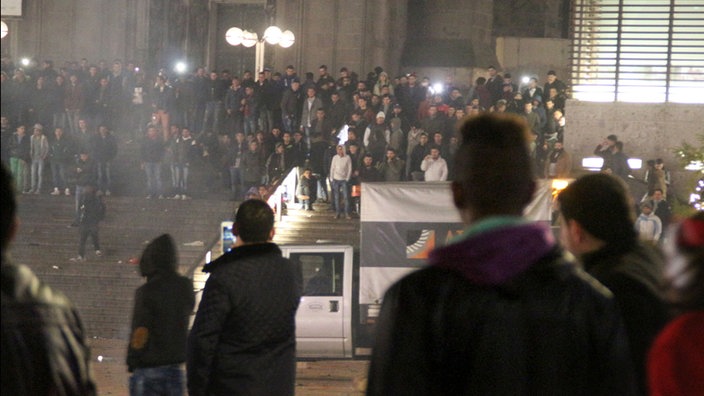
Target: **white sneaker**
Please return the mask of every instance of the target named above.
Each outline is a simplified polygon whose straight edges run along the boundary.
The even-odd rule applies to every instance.
[[[164,196],[163,195],[159,195],[158,198],[159,199],[164,199]]]
[[[106,196],[110,196],[111,194],[110,190],[106,190],[105,193]]]
[[[79,256],[71,258],[70,259],[71,262],[81,262],[85,261],[85,259],[84,257],[79,255]]]
[[[95,255],[99,257],[103,255],[102,251],[100,250],[96,250],[95,253]]]
[[[184,193],[181,197],[182,200],[188,200],[192,198],[190,197],[185,194]]]
[[[177,194],[173,196],[173,199],[181,199],[181,195],[179,194]]]
[[[58,188],[55,187],[53,191],[49,194],[51,195],[55,195],[53,196],[59,195],[61,194]]]
[[[64,193],[66,196],[70,196],[71,195],[70,190],[69,188],[66,188],[64,192]]]

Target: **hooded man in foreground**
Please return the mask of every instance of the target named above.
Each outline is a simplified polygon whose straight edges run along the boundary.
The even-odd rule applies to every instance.
[[[521,217],[524,208],[531,201],[535,186],[528,149],[526,123],[513,116],[487,115],[469,118],[461,127],[462,142],[457,154],[452,192],[455,205],[467,227],[459,239],[430,253],[429,266],[405,277],[391,287],[384,297],[376,334],[377,338],[370,366],[367,391],[369,395],[524,395],[547,394],[593,395],[633,395],[634,381],[622,320],[608,290],[564,259],[547,225],[528,222]]]

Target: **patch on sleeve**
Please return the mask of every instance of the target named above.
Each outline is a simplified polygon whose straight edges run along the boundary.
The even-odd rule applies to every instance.
[[[149,336],[149,332],[148,328],[144,327],[138,327],[133,331],[130,344],[133,349],[143,349],[146,344],[148,340]]]

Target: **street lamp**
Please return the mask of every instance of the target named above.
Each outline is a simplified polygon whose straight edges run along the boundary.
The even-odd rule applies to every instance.
[[[232,27],[226,31],[225,38],[228,43],[233,46],[242,45],[248,48],[255,46],[255,68],[256,72],[262,71],[264,63],[265,42],[274,45],[278,45],[284,48],[289,48],[295,43],[295,35],[289,30],[283,31],[277,26],[269,26],[260,39],[257,33],[241,29],[237,27]]]

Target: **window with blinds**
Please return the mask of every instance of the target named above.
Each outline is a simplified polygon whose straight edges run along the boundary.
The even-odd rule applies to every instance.
[[[704,0],[573,0],[571,32],[572,46],[571,63],[573,98],[588,101],[659,102],[704,103]]]

